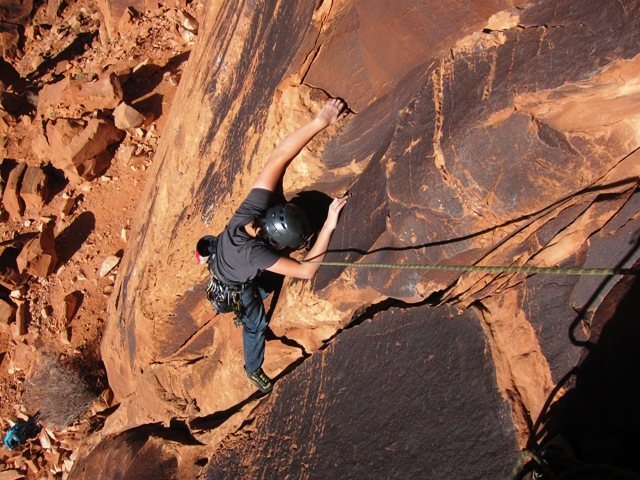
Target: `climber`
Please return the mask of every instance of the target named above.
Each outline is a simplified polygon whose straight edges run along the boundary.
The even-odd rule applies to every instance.
[[[202,263],[209,262],[215,288],[237,305],[234,309],[243,328],[244,369],[249,378],[264,394],[272,390],[273,382],[262,369],[264,356],[267,319],[263,303],[265,292],[257,283],[256,278],[264,270],[285,276],[303,279],[312,279],[320,266],[315,264],[301,263],[289,257],[286,253],[299,249],[307,243],[312,233],[308,219],[300,208],[291,203],[277,204],[277,189],[288,166],[305,145],[317,134],[328,126],[345,117],[348,111],[346,103],[339,99],[333,98],[328,100],[314,118],[281,141],[270,156],[247,196],[230,220],[226,228],[218,237],[206,236],[201,238],[197,246],[196,255]],[[348,199],[344,197],[334,199],[329,207],[327,217],[311,248],[305,256],[305,260],[321,261],[337,223],[339,214]]]

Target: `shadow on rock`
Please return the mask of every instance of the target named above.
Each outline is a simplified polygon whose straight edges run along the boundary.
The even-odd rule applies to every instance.
[[[209,415],[195,418],[189,422],[189,428],[192,430],[213,430],[221,425],[235,414],[239,412],[244,406],[261,398],[267,396],[258,391],[257,391],[244,400],[225,410],[219,411]]]
[[[327,216],[329,207],[332,201],[331,197],[322,192],[316,191],[304,191],[297,194],[290,202],[301,208],[306,214],[312,229],[316,234],[321,229]]]
[[[124,93],[124,102],[131,103],[150,93],[163,81],[165,72],[175,72],[189,57],[189,52],[185,52],[172,57],[165,66],[150,64],[144,65],[132,73],[121,77],[123,81]]]
[[[83,212],[66,228],[60,234],[56,240],[56,249],[59,256],[59,265],[65,265],[71,258],[80,248],[87,239],[95,227],[95,217],[93,213],[89,212]]]
[[[166,447],[167,440],[175,444],[190,445],[200,445],[189,432],[184,423],[174,420],[168,428],[158,424],[151,424],[132,429],[116,436],[107,438],[95,447],[87,457],[77,462],[71,473],[71,478],[96,480],[109,478],[130,479],[142,479],[169,480],[177,478],[193,478],[194,471],[189,471],[188,465],[182,470],[180,463],[180,459],[176,454]]]
[[[28,75],[28,78],[34,80],[40,77],[49,70],[54,68],[61,61],[73,59],[78,53],[83,51],[89,47],[97,35],[97,32],[83,32],[78,34],[73,42],[55,56],[47,59],[38,67],[36,71]]]
[[[163,113],[163,95],[156,93],[140,101],[133,103],[133,107],[137,110],[141,112],[145,112],[151,114],[156,119],[161,117]]]
[[[589,342],[579,366],[570,371],[557,385],[568,387],[573,377],[573,385],[548,411],[543,419],[545,429],[540,448],[533,439],[529,448],[540,455],[543,468],[549,470],[552,478],[575,479],[640,478],[640,469],[635,457],[640,448],[640,412],[637,406],[640,385],[638,352],[640,348],[640,324],[637,313],[640,309],[640,277],[630,276],[619,282],[606,297],[594,316]]]
[[[57,195],[62,192],[67,185],[68,181],[61,170],[57,169],[50,164],[46,165],[42,169],[50,180],[49,189],[49,196],[44,200],[48,202]]]

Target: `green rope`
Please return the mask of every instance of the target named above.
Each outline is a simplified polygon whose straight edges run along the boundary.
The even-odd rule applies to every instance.
[[[531,273],[565,275],[594,276],[623,275],[636,275],[640,274],[640,269],[624,268],[573,268],[551,267],[517,266],[494,266],[472,265],[449,265],[427,264],[404,264],[382,263],[369,263],[310,261],[303,261],[300,263],[315,264],[325,266],[347,267],[354,268],[369,268],[422,270],[467,271],[503,272],[512,273]]]

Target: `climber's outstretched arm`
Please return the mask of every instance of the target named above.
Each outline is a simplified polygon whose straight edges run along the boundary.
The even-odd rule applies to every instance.
[[[333,98],[327,101],[320,111],[312,120],[289,135],[278,145],[270,156],[265,166],[253,185],[253,188],[261,188],[271,191],[275,190],[287,167],[304,146],[306,146],[313,137],[322,130],[345,116],[347,112],[346,103],[339,99]]]

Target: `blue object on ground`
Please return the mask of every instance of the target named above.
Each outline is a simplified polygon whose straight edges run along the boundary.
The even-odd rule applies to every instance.
[[[4,439],[4,444],[8,449],[12,450],[26,442],[26,440],[35,436],[39,433],[42,427],[38,422],[41,414],[38,412],[27,420],[16,424],[9,429]]]

